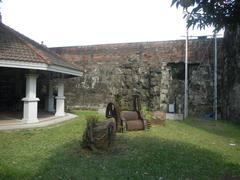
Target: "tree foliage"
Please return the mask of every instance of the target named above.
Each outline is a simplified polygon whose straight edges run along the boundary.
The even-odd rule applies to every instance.
[[[187,19],[187,27],[196,27],[200,29],[203,29],[208,26],[214,26],[216,31],[218,31],[223,28],[228,28],[226,29],[232,30],[236,29],[238,25],[239,27],[240,21],[240,1],[238,0],[172,0],[172,6],[176,5],[177,8],[182,7],[183,9],[186,13],[183,17]]]

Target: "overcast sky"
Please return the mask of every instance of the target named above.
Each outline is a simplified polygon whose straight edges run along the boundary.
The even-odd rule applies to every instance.
[[[183,19],[183,13],[181,9],[171,8],[171,0],[2,0],[1,9],[3,22],[7,25],[38,42],[44,41],[44,44],[50,47],[61,46],[71,46],[113,43],[130,42],[153,41],[183,39],[186,32],[185,26],[187,25]],[[190,30],[190,35],[197,35],[212,34],[212,28],[204,31]]]

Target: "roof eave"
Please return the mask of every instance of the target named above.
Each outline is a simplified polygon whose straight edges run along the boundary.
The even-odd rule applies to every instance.
[[[76,76],[82,76],[83,74],[83,73],[77,70],[64,67],[55,65],[48,65],[48,69],[46,70],[60,73]]]
[[[78,76],[82,76],[83,74],[83,73],[77,70],[69,68],[56,65],[42,63],[36,62],[21,61],[13,60],[2,60],[1,58],[0,63],[0,67],[18,68],[26,69],[43,70],[55,72],[69,75]]]

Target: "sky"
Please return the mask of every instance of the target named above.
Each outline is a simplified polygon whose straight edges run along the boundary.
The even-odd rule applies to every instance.
[[[75,46],[99,44],[134,42],[143,42],[168,40],[183,39],[186,34],[186,23],[183,17],[182,9],[177,9],[171,6],[171,0],[2,0],[0,7],[3,23],[34,40],[40,43],[43,41],[45,45],[49,47],[68,46]],[[202,31],[189,29],[189,36],[206,35],[211,35],[213,29],[212,28]]]

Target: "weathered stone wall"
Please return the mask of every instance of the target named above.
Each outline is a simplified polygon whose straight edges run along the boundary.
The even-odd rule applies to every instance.
[[[168,111],[168,104],[174,104],[177,112],[183,112],[184,86],[184,76],[185,40],[178,40],[176,41],[165,41],[159,42],[116,44],[73,47],[65,47],[51,48],[56,52],[69,61],[73,62],[78,65],[84,73],[83,77],[75,78],[71,79],[66,82],[66,88],[67,104],[71,106],[84,106],[97,107],[104,105],[113,100],[116,95],[121,98],[122,103],[128,107],[133,94],[140,94],[145,105],[151,109],[164,111]],[[189,45],[189,108],[191,114],[204,114],[212,112],[213,90],[213,39],[199,39],[197,40],[190,40]],[[219,38],[219,48],[220,50],[222,40]]]

